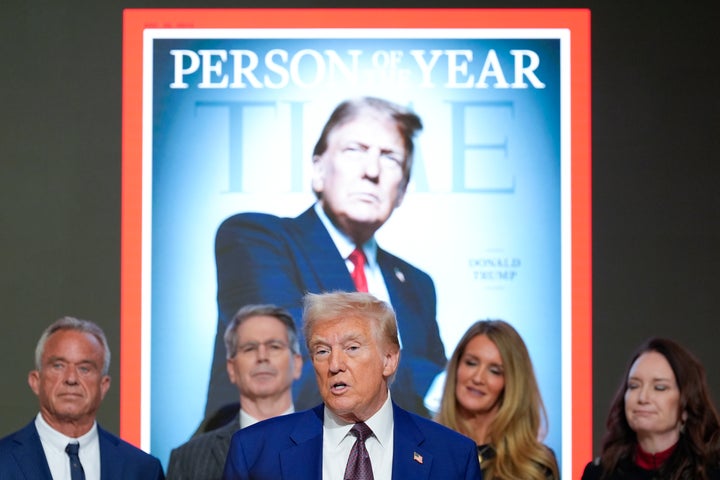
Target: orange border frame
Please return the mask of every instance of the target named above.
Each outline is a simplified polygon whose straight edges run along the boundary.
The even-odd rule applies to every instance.
[[[591,124],[590,11],[586,9],[125,9],[123,17],[122,163],[121,269],[120,421],[120,436],[135,444],[140,444],[141,428],[141,293],[142,217],[142,73],[143,32],[145,28],[464,28],[562,28],[570,30],[571,80],[571,111],[572,333],[572,478],[579,478],[586,462],[592,458],[592,397],[591,198]]]

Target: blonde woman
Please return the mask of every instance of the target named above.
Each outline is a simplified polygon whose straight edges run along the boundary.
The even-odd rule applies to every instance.
[[[547,425],[547,418],[527,348],[517,331],[509,324],[501,320],[485,320],[474,323],[460,340],[448,363],[446,371],[447,377],[437,421],[471,438],[476,442],[484,480],[546,480],[559,478],[559,470],[553,452],[541,442],[542,434],[541,425]]]

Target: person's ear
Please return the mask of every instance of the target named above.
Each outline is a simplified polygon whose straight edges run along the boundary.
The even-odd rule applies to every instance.
[[[293,356],[293,376],[294,380],[298,380],[300,378],[302,371],[303,362],[302,355],[298,354],[292,354]]]
[[[324,167],[324,163],[321,156],[315,155],[314,154],[313,159],[312,183],[311,183],[313,192],[319,194],[323,192],[324,186],[324,178],[325,174]]]
[[[227,359],[226,364],[226,368],[229,379],[232,384],[237,385],[239,380],[236,376],[235,373],[233,359]]]
[[[39,395],[40,372],[37,370],[31,370],[28,375],[28,383],[32,391],[34,392],[36,396]]]
[[[399,350],[390,350],[385,353],[383,360],[383,374],[385,378],[392,376],[396,371],[398,367],[400,354]]]
[[[101,387],[101,401],[105,396],[110,387],[111,383],[111,379],[109,375],[103,375],[101,382],[100,389]]]
[[[403,182],[399,187],[398,194],[398,195],[396,199],[394,207],[396,208],[400,206],[403,202],[407,187],[407,184]]]

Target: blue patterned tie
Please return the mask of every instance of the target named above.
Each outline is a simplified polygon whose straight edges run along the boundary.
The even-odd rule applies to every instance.
[[[344,476],[344,480],[374,480],[371,462],[368,452],[365,445],[365,440],[372,435],[372,430],[363,422],[359,422],[354,425],[350,431],[354,434],[357,438],[351,450],[345,472]]]
[[[71,480],[85,480],[85,476],[83,468],[78,455],[79,447],[79,443],[70,443],[66,446],[65,450],[70,459]]]

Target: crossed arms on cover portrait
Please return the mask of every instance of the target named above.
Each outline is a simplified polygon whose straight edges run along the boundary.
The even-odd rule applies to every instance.
[[[391,304],[397,316],[403,358],[391,389],[394,401],[403,408],[428,417],[424,398],[432,382],[445,366],[446,358],[436,319],[436,296],[434,284],[428,274],[377,246],[374,235],[402,202],[410,177],[414,148],[413,137],[422,127],[420,118],[405,108],[381,99],[366,97],[341,103],[330,116],[314,149],[312,187],[318,201],[296,218],[285,218],[259,213],[242,213],[229,218],[219,227],[216,238],[216,253],[218,292],[218,326],[206,410],[206,420],[227,405],[237,401],[237,390],[227,379],[222,338],[227,324],[242,305],[271,303],[287,309],[298,322],[300,318],[303,294],[337,290],[352,291],[356,289],[351,277],[353,266],[347,258],[357,247],[364,255],[368,292]],[[321,401],[302,338],[302,352],[305,360],[301,377],[292,387],[296,409],[310,408]]]

